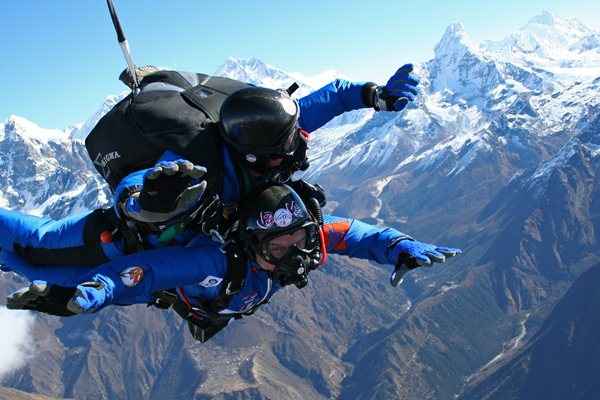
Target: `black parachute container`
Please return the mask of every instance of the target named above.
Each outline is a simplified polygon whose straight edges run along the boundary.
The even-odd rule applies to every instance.
[[[139,75],[131,56],[130,50],[112,0],[107,0],[108,7],[127,66],[132,93],[117,104],[98,122],[85,141],[88,153],[95,167],[114,190],[124,177],[135,171],[153,166],[166,150],[170,150],[195,163],[206,167],[208,171],[206,179],[214,192],[219,193],[222,185],[222,158],[223,144],[219,119],[221,107],[227,97],[236,91],[253,86],[233,79],[179,71],[156,70]],[[287,89],[288,96],[299,87],[296,83]]]
[[[193,162],[205,166],[208,170],[207,179],[209,184],[220,186],[222,147],[218,121],[220,107],[228,95],[249,85],[241,82],[225,78],[185,72],[163,70],[147,75],[139,84],[139,90],[129,95],[112,108],[98,123],[86,138],[86,148],[95,166],[113,189],[127,175],[137,170],[152,167],[166,150],[173,151]]]
[[[147,75],[139,81],[122,28],[111,0],[106,0],[121,48],[127,61],[129,73],[132,79],[132,93],[117,104],[100,120],[85,140],[87,151],[96,169],[106,180],[113,190],[124,177],[137,170],[152,167],[166,150],[173,151],[195,163],[203,165],[208,168],[207,181],[214,188],[220,188],[222,174],[221,155],[222,148],[218,122],[221,105],[231,93],[251,85],[231,79],[187,72],[161,70]]]

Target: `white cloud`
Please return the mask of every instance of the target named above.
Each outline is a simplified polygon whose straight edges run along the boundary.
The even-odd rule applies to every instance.
[[[23,366],[31,355],[32,347],[32,340],[30,334],[31,328],[33,327],[34,317],[30,312],[8,310],[3,305],[0,309],[0,378],[14,370]]]

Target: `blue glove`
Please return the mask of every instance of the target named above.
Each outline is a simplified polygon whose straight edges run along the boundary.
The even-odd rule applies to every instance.
[[[392,274],[391,281],[392,286],[396,286],[397,284],[401,283],[403,275],[410,270],[426,265],[430,266],[433,262],[444,263],[446,259],[462,253],[462,250],[457,248],[443,247],[414,240],[410,238],[401,238],[391,243],[390,248],[392,257],[397,260],[395,270]]]
[[[373,102],[375,110],[380,111],[400,111],[404,109],[411,100],[413,102],[418,93],[419,78],[412,73],[413,69],[413,64],[405,64],[397,70],[395,74],[389,79],[385,86],[376,88]]]
[[[36,280],[29,285],[13,293],[7,297],[7,308],[18,310],[31,310],[58,316],[70,316],[87,312],[94,312],[100,309],[111,297],[112,291],[110,290],[112,282],[107,282],[107,286],[103,282],[96,281],[84,282],[75,288],[49,284],[46,281]]]
[[[111,297],[112,291],[103,282],[91,281],[78,284],[75,292],[67,304],[67,309],[75,314],[91,313],[100,310],[107,302]]]
[[[181,160],[160,162],[146,172],[141,191],[129,197],[121,207],[125,214],[134,221],[149,223],[164,223],[176,217],[189,210],[200,202],[206,189],[207,181],[199,181],[206,173],[206,168],[195,165],[189,161]]]

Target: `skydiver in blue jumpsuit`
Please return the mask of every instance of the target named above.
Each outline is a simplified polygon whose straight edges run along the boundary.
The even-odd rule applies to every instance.
[[[322,225],[296,193],[287,185],[273,185],[259,191],[241,204],[239,233],[235,235],[238,248],[242,250],[244,277],[241,287],[218,311],[222,329],[228,319],[252,312],[285,285],[293,283],[300,287],[305,284],[308,272],[324,264],[328,253],[338,254],[370,260],[383,264],[404,264],[409,268],[440,262],[461,252],[459,249],[435,246],[420,242],[394,229],[377,227],[355,220],[325,215]],[[232,262],[221,246],[204,235],[198,235],[185,246],[173,246],[141,252],[118,258],[98,267],[72,266],[31,266],[13,252],[3,252],[5,269],[14,271],[35,282],[31,286],[15,293],[6,301],[10,309],[29,309],[61,315],[95,312],[109,305],[151,304],[160,290],[176,288],[176,295],[189,311],[188,320],[201,319],[203,315],[194,315],[204,304],[219,297],[228,281],[227,274]]]

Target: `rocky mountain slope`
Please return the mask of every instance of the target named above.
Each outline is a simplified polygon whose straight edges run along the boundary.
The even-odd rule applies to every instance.
[[[501,399],[533,399],[537,398],[554,399],[594,399],[600,397],[600,389],[595,372],[598,368],[600,357],[597,339],[600,327],[600,321],[595,311],[599,304],[597,287],[600,283],[600,267],[595,266],[580,276],[550,314],[541,328],[518,353],[506,358],[470,382],[468,389],[461,398],[482,400]]]
[[[56,398],[51,398],[46,396],[28,393],[9,388],[0,387],[0,400],[59,400]]]

